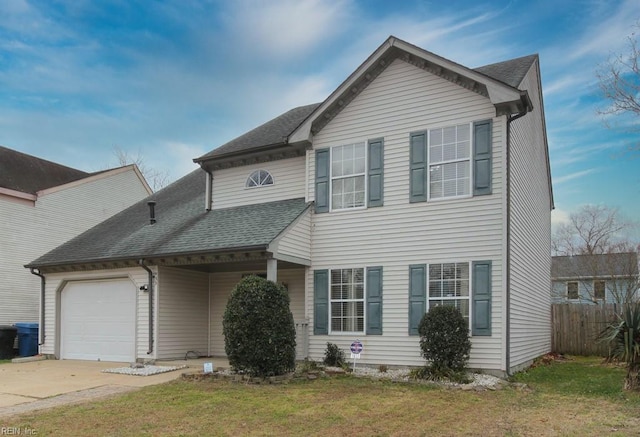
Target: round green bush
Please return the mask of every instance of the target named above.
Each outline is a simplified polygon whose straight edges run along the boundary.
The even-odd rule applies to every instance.
[[[289,306],[290,300],[287,290],[283,286],[256,276],[249,276],[242,279],[234,288],[228,301],[223,318],[223,332],[225,339],[225,351],[232,369],[255,376],[265,377],[285,374],[295,369],[295,323]]]
[[[450,306],[434,306],[423,317],[419,325],[420,345],[424,358],[431,363],[431,367],[433,371],[445,373],[450,372],[459,372],[464,370],[468,363],[471,346],[469,335],[468,323],[457,308]]]

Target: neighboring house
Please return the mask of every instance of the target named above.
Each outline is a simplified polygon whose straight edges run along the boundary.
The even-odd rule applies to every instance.
[[[639,260],[636,252],[591,255],[557,256],[552,257],[552,291],[551,295],[553,303],[580,303],[584,304],[605,303],[623,303],[640,299],[639,286]]]
[[[221,319],[232,288],[245,274],[260,273],[287,286],[297,330],[297,358],[322,359],[328,341],[346,350],[356,338],[363,342],[362,364],[423,365],[416,326],[432,305],[456,305],[469,322],[472,345],[470,367],[503,374],[521,368],[550,350],[550,212],[553,206],[538,56],[533,55],[475,69],[467,68],[391,36],[323,102],[293,109],[197,159],[201,168],[151,196],[138,204],[30,263],[46,274],[46,338],[41,352],[61,358],[120,360],[178,358],[193,350],[208,356],[225,356]]]
[[[0,326],[20,322],[38,322],[40,311],[41,279],[22,266],[27,263],[151,194],[150,190],[137,168],[133,165],[91,174],[18,152],[4,147],[0,147],[0,278]]]

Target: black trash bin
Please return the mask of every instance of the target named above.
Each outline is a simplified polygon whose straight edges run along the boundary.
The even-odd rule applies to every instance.
[[[12,359],[14,356],[14,344],[17,333],[17,329],[13,326],[4,325],[0,325],[0,359]]]

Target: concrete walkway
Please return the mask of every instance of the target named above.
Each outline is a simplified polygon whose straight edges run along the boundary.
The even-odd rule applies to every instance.
[[[215,367],[228,367],[228,362],[223,359],[199,359],[186,361],[182,360],[157,362],[156,365],[171,366],[188,365],[188,368],[150,376],[137,376],[103,373],[102,370],[129,366],[129,363],[64,360],[48,360],[18,363],[0,364],[0,418],[32,411],[68,404],[80,403],[128,392],[146,386],[163,383],[177,379],[184,373],[201,370],[204,362],[213,362]]]

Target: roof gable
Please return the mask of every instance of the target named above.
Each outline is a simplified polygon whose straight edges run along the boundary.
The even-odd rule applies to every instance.
[[[526,66],[529,60],[529,68],[537,55],[496,64],[484,71],[473,70],[399,39],[391,36],[332,93],[289,137],[289,142],[310,141],[312,135],[316,134],[327,124],[383,71],[396,59],[400,59],[488,98],[495,105],[497,115],[509,115],[531,110],[532,106],[526,91],[521,91],[510,83],[521,82],[528,70]]]
[[[208,171],[300,155],[305,150],[296,143],[307,143],[310,139],[310,134],[318,132],[370,83],[396,59],[401,59],[491,99],[499,110],[513,113],[530,108],[530,103],[525,92],[517,89],[538,56],[531,55],[472,69],[463,66],[391,36],[323,102],[295,108],[218,147],[210,152],[193,160]]]
[[[0,187],[24,193],[35,194],[39,191],[82,179],[91,174],[55,163],[0,146]]]

